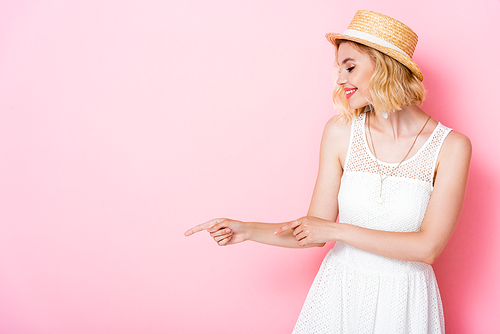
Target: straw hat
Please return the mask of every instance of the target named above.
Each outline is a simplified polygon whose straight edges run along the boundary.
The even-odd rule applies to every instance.
[[[422,82],[423,76],[418,66],[411,60],[419,37],[407,26],[400,22],[388,16],[372,11],[358,10],[355,15],[344,34],[332,33],[327,33],[326,37],[333,45],[337,46],[336,40],[347,40],[359,43],[373,48],[393,58],[405,66]]]

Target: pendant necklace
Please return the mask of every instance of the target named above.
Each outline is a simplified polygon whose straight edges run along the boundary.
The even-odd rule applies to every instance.
[[[406,159],[413,148],[419,136],[423,131],[425,128],[431,117],[429,116],[426,121],[425,123],[419,132],[416,136],[411,146],[406,154],[403,158],[398,164],[389,174],[384,177],[383,178],[379,162],[377,157],[375,148],[372,136],[370,125],[370,117],[367,117],[368,121],[368,129],[372,146],[373,153],[374,153],[377,166],[378,173],[380,177],[380,189],[379,196],[377,199],[377,203],[381,204],[385,200],[382,198],[382,194],[383,182],[395,172],[400,166],[405,159]]]

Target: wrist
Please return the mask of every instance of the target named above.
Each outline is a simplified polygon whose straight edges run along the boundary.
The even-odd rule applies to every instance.
[[[244,241],[252,240],[253,236],[253,232],[252,223],[246,222],[241,222],[243,230],[243,237]]]
[[[336,222],[334,222],[333,227],[333,240],[331,241],[339,241],[344,242],[345,238],[346,226],[348,226],[348,225]]]

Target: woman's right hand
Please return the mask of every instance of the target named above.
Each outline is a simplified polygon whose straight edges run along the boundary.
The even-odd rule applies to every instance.
[[[192,228],[185,232],[185,236],[189,236],[195,233],[205,230],[210,233],[210,235],[218,245],[222,246],[234,244],[242,242],[247,240],[246,229],[245,223],[239,221],[223,218],[217,218],[196,226]]]

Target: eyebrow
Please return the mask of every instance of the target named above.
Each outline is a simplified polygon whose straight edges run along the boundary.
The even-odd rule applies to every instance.
[[[347,58],[342,61],[342,65],[343,65],[349,61],[354,61],[354,59],[352,58]]]

